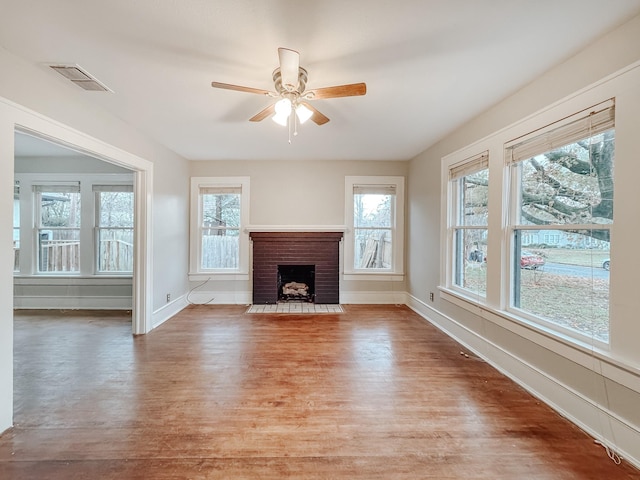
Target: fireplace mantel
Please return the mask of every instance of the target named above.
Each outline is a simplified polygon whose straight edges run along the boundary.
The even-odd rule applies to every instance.
[[[252,231],[249,233],[253,246],[253,304],[268,304],[277,303],[278,297],[278,288],[277,279],[278,265],[315,265],[315,302],[326,304],[339,304],[339,244],[343,235],[342,231]]]

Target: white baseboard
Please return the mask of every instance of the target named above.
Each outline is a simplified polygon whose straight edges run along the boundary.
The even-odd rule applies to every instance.
[[[63,309],[74,310],[81,309],[92,310],[132,310],[132,297],[130,296],[44,296],[40,295],[36,296],[13,296],[14,309]]]
[[[627,461],[640,469],[640,427],[627,423],[606,407],[587,397],[520,358],[482,337],[468,328],[411,295],[407,295],[407,306],[422,316],[427,321],[463,345],[468,350],[486,361],[503,374],[521,386],[593,437],[611,448]]]
[[[407,296],[406,292],[392,291],[341,291],[339,302],[343,304],[406,304]]]
[[[152,314],[152,322],[151,329],[155,329],[185,308],[188,304],[186,301],[186,296],[181,296],[173,301],[166,304],[156,310]]]
[[[247,305],[252,303],[252,291],[214,291],[198,290],[191,293],[184,297],[188,304],[215,304],[238,305]]]

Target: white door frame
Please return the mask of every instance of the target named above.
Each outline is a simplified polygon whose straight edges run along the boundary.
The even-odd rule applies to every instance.
[[[110,163],[132,170],[134,175],[135,220],[134,229],[134,248],[132,330],[133,334],[145,334],[152,329],[152,234],[152,209],[153,163],[112,146],[41,115],[14,104],[25,116],[15,121],[15,131],[28,134],[60,145]]]

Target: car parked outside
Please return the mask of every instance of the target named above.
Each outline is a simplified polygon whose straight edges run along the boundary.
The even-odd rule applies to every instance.
[[[532,252],[523,250],[521,253],[520,266],[521,268],[526,269],[535,270],[545,265],[545,259],[541,256]]]
[[[610,259],[606,259],[606,261],[605,259],[602,265],[602,268],[608,271],[610,270]]]

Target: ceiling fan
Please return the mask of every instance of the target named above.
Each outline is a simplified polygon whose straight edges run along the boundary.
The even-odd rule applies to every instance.
[[[293,126],[295,136],[297,133],[297,123],[304,123],[309,118],[318,125],[322,125],[328,122],[329,118],[312,106],[308,101],[312,100],[365,95],[366,91],[366,83],[360,83],[350,84],[306,90],[308,71],[299,65],[299,52],[285,48],[279,48],[278,53],[280,66],[273,71],[273,78],[275,91],[271,91],[249,87],[217,82],[212,82],[212,87],[264,95],[280,99],[248,119],[254,122],[261,121],[270,116],[279,124],[285,126],[289,125],[290,133]]]

